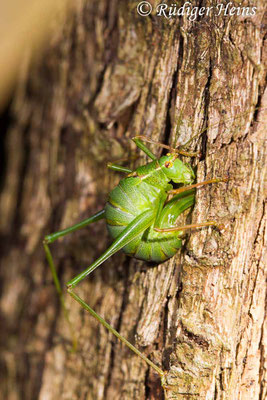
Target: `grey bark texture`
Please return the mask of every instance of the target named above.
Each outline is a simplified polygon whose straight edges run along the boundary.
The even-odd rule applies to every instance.
[[[12,123],[4,139],[5,167],[2,171],[1,212],[1,385],[0,398],[12,400],[88,399],[160,399],[265,400],[267,394],[266,375],[267,359],[266,294],[264,193],[266,117],[267,102],[265,80],[266,50],[264,46],[264,0],[257,0],[255,17],[210,15],[191,22],[187,16],[168,19],[154,15],[142,17],[135,12],[138,2],[109,0],[93,1],[78,0],[67,22],[57,27],[44,56],[32,64],[26,57],[21,66],[10,111]],[[186,235],[181,253],[163,264],[152,266],[117,253],[77,287],[80,296],[167,373],[168,390],[163,391],[159,378],[146,364],[112,336],[66,294],[66,301],[79,344],[77,352],[71,353],[71,337],[58,300],[42,247],[43,235],[66,227],[88,217],[103,207],[109,192],[121,177],[105,168],[108,161],[130,156],[135,149],[129,138],[141,134],[178,147],[194,137],[188,148],[201,151],[201,159],[189,160],[196,167],[197,181],[220,176],[230,176],[230,181],[197,190],[196,203],[186,222],[216,220],[226,225],[222,232],[211,228],[195,230]],[[111,242],[103,222],[98,222],[55,243],[51,247],[63,285],[97,258]],[[214,6],[213,2],[203,1],[201,7]],[[143,155],[134,165],[147,162]],[[161,150],[151,146],[159,156]]]

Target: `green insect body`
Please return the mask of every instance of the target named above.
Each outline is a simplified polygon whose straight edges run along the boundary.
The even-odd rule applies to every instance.
[[[46,236],[43,243],[46,255],[53,277],[73,338],[73,349],[77,344],[75,331],[70,321],[64,300],[63,292],[60,284],[49,245],[59,238],[89,225],[102,219],[106,220],[107,228],[114,241],[103,254],[84,270],[67,283],[67,291],[81,306],[155,370],[161,375],[163,387],[164,385],[165,373],[114,329],[85,302],[74,290],[79,283],[116,252],[122,249],[126,254],[142,260],[160,263],[173,256],[181,246],[181,234],[186,229],[196,228],[218,224],[212,221],[182,226],[177,226],[177,219],[183,212],[194,204],[194,191],[196,187],[216,182],[224,181],[228,179],[214,178],[200,183],[192,184],[195,178],[192,168],[178,159],[178,153],[185,155],[192,156],[197,154],[172,149],[168,146],[157,143],[161,147],[168,148],[170,153],[158,159],[143,142],[154,142],[142,136],[133,139],[136,144],[153,161],[138,168],[134,171],[114,164],[108,165],[111,169],[129,174],[111,191],[104,209],[85,220],[64,230]],[[180,188],[174,189],[171,183],[180,184]],[[170,194],[174,197],[169,199]]]
[[[160,263],[175,255],[182,243],[179,235],[183,232],[169,232],[163,233],[155,231],[153,227],[165,228],[174,227],[177,219],[180,214],[193,205],[194,201],[194,194],[191,192],[182,195],[177,195],[167,202],[167,192],[174,188],[169,182],[173,179],[178,183],[189,184],[193,182],[194,178],[194,174],[191,168],[182,163],[175,155],[168,155],[160,158],[136,169],[134,173],[120,181],[119,185],[112,190],[105,208],[105,216],[108,230],[113,239],[116,239],[131,222],[137,217],[145,211],[151,211],[151,219],[148,223],[149,227],[124,247],[122,249],[126,254],[142,260]]]

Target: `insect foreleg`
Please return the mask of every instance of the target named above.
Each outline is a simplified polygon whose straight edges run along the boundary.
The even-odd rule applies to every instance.
[[[178,194],[189,190],[203,186],[209,184],[222,182],[226,182],[230,179],[227,177],[223,177],[225,178],[213,178],[205,181],[190,185],[182,187],[177,189],[173,189],[167,192],[169,194]]]
[[[168,202],[166,204],[163,210],[161,217],[162,219],[168,215],[168,219],[172,220],[172,217],[176,218],[187,209],[192,206],[193,206],[194,202],[194,185],[185,187],[187,190],[177,194]],[[154,230],[161,233],[180,231],[183,231],[189,229],[202,227],[209,226],[215,226],[219,229],[223,229],[224,226],[214,221],[205,221],[205,222],[180,226],[176,226],[172,224],[172,226],[166,226],[162,227],[155,225]],[[209,180],[207,183],[211,183]]]
[[[131,139],[134,141],[138,148],[139,148],[150,158],[154,161],[158,159],[157,158],[143,142],[144,140],[148,141],[150,141],[145,139],[148,139],[144,136],[140,136],[142,135],[134,137]],[[141,139],[143,140],[140,140]]]
[[[92,223],[104,218],[105,214],[105,210],[101,210],[101,211],[97,213],[91,217],[81,222],[61,231],[50,234],[45,237],[43,244],[47,260],[51,271],[55,286],[59,296],[66,320],[69,325],[73,340],[73,349],[75,350],[77,346],[77,342],[75,336],[73,328],[70,321],[68,312],[65,303],[62,290],[54,262],[49,246],[49,245],[59,238],[85,227]]]

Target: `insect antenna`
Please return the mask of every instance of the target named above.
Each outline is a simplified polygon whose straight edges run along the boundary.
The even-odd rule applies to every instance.
[[[199,137],[205,132],[209,129],[212,129],[217,128],[228,122],[233,120],[233,116],[217,123],[209,126],[209,125],[204,128],[199,132],[191,137],[187,142],[182,145],[179,146],[179,151],[181,155],[182,153],[182,149],[186,147],[195,139]],[[255,106],[254,110],[248,110],[243,113],[241,113],[234,118],[236,119],[240,119],[240,118],[249,114],[250,114],[252,111],[254,115],[259,109],[264,110],[267,108],[262,108],[260,106],[256,107]],[[262,122],[260,121],[255,121],[258,122]]]
[[[174,148],[168,145],[161,143],[142,135],[138,135],[133,138],[141,139],[142,141],[150,143],[158,146],[159,147],[169,150],[170,153],[179,154],[190,157],[194,157],[199,156],[199,152],[189,152],[182,150],[181,150],[178,148]]]

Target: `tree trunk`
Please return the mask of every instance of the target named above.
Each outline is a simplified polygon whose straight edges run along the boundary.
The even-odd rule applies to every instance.
[[[79,0],[70,19],[57,29],[43,59],[30,65],[26,57],[21,66],[13,101],[8,111],[11,121],[3,141],[5,166],[2,171],[1,213],[2,283],[1,316],[2,322],[1,399],[33,399],[139,399],[266,399],[266,272],[264,268],[264,121],[267,102],[264,81],[263,15],[264,1],[258,0],[256,15],[251,17],[214,15],[202,16],[193,21],[186,15],[169,19],[154,14],[142,18],[136,11],[137,2],[112,0],[92,1]],[[211,228],[195,230],[186,235],[181,253],[161,265],[151,265],[116,253],[77,288],[80,296],[167,373],[168,390],[163,391],[159,377],[138,357],[120,343],[65,294],[70,317],[78,337],[78,351],[71,352],[71,338],[42,248],[44,235],[68,226],[88,217],[104,207],[109,192],[121,177],[105,168],[108,161],[129,156],[135,148],[129,139],[136,134],[142,134],[173,146],[181,145],[194,137],[188,147],[201,152],[201,159],[192,160],[199,182],[212,177],[230,176],[230,181],[198,189],[193,213],[186,220],[196,222],[215,220],[225,225],[223,232]],[[55,243],[51,247],[63,285],[97,258],[111,242],[103,222],[98,222]],[[207,7],[211,2],[195,2],[196,6]],[[161,149],[151,146],[158,156]],[[146,162],[142,157],[134,165]]]

